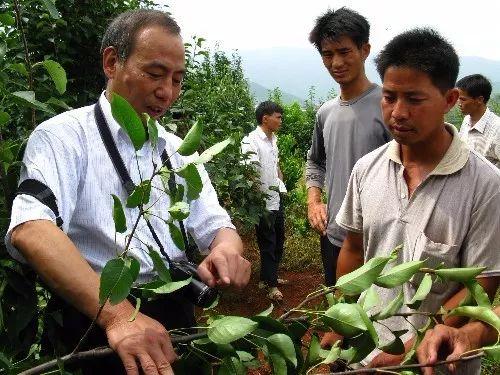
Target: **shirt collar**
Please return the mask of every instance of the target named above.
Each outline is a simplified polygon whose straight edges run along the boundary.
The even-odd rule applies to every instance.
[[[470,130],[476,130],[481,133],[483,134],[485,130],[487,124],[490,117],[490,111],[487,107],[484,113],[477,123],[476,123],[474,127],[469,129]],[[470,121],[469,123],[469,128],[470,126]]]
[[[267,135],[262,129],[260,125],[256,128],[257,135],[263,140],[269,140],[268,136]],[[275,137],[275,135],[273,132],[270,140],[273,141],[274,141]]]
[[[111,111],[111,106],[105,94],[107,92],[103,91],[99,99],[99,103],[103,112],[106,122],[112,134],[113,138],[115,142],[121,137],[125,138],[128,142],[132,143],[126,133],[117,122],[114,118]],[[156,124],[158,129],[158,150],[164,150],[166,145],[166,139],[167,133],[165,129],[156,120]]]
[[[442,159],[435,168],[429,175],[448,175],[456,172],[463,168],[468,160],[470,151],[465,143],[460,138],[456,129],[453,125],[445,123],[446,128],[453,136],[452,142]],[[385,154],[392,161],[401,165],[402,163],[400,156],[400,145],[393,139],[389,144]]]

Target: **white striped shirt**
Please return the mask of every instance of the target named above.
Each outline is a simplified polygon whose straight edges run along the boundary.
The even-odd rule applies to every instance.
[[[127,196],[98,132],[92,105],[63,113],[39,125],[30,136],[24,156],[24,165],[21,171],[21,181],[28,178],[37,179],[50,187],[56,197],[60,215],[64,222],[63,229],[95,271],[100,273],[105,263],[123,250],[126,239],[138,215],[139,208],[125,208]],[[137,162],[131,141],[112,116],[110,105],[103,92],[99,101],[119,152],[135,185],[140,183],[139,167],[143,179],[148,179],[153,173],[152,158],[157,165],[161,165],[160,150],[165,149],[170,157],[174,169],[188,162],[188,158],[175,153],[182,140],[158,125],[159,135],[157,150],[153,149],[149,140],[137,154]],[[202,251],[208,249],[219,229],[225,227],[234,228],[227,213],[219,204],[216,193],[204,168],[200,165],[199,170],[203,183],[203,189],[198,199],[190,202],[190,214],[184,225]],[[160,190],[163,186],[160,177],[154,177],[152,185],[150,204],[157,202],[151,210],[150,220],[168,255],[173,259],[185,258],[185,254],[174,245],[165,222],[154,215],[169,219],[170,197]],[[13,228],[26,221],[41,219],[55,221],[55,216],[50,209],[31,196],[21,195],[14,200],[10,224],[6,237],[7,249],[14,258],[23,261],[21,254],[10,244],[10,235]],[[145,282],[153,277],[153,264],[148,255],[147,244],[158,250],[155,242],[145,222],[141,218],[128,253],[139,261],[142,268],[137,282]],[[117,233],[115,238],[114,222],[112,217],[113,203],[111,194],[117,195],[123,203],[128,229],[124,234]],[[177,177],[177,183],[185,184],[184,180]]]
[[[270,211],[275,211],[279,210],[280,204],[280,197],[278,191],[268,189],[273,186],[278,188],[279,192],[286,193],[286,188],[278,175],[278,164],[279,160],[276,134],[273,133],[271,139],[267,136],[260,126],[256,126],[258,127],[243,138],[241,146],[243,154],[252,152],[249,156],[249,161],[258,163],[258,170],[260,177],[261,187],[261,191],[269,195],[266,201],[266,208]]]
[[[487,108],[485,112],[478,122],[473,126],[471,126],[471,122],[470,115],[465,116],[460,131],[461,138],[468,144],[471,149],[475,150],[500,169],[500,117],[498,116]]]

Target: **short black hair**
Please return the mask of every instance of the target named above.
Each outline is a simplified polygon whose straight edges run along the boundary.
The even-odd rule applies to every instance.
[[[151,26],[160,26],[165,28],[173,35],[180,36],[180,28],[174,19],[168,14],[159,10],[147,9],[137,9],[122,13],[112,20],[104,34],[101,45],[101,55],[106,48],[111,46],[115,48],[117,52],[118,58],[122,62],[127,60],[133,50],[138,33],[144,29]]]
[[[309,40],[321,53],[321,44],[323,40],[335,40],[343,36],[349,37],[360,49],[363,44],[368,43],[369,37],[370,26],[365,17],[354,11],[348,8],[343,7],[335,11],[330,9],[316,19],[315,25],[309,35]]]
[[[258,124],[262,124],[263,116],[266,115],[271,115],[275,113],[278,113],[283,114],[283,108],[278,104],[272,101],[265,101],[263,102],[262,102],[257,106],[255,114],[256,114],[256,119]]]
[[[491,82],[487,78],[480,74],[474,74],[462,78],[456,83],[456,87],[466,92],[470,97],[475,98],[482,96],[485,104],[489,101],[492,90]]]
[[[460,65],[458,56],[453,46],[436,31],[429,28],[417,28],[402,33],[393,38],[383,49],[375,59],[376,67],[379,74],[382,80],[387,69],[391,67],[404,67],[413,69],[427,74],[433,84],[443,93],[454,87],[458,74]]]

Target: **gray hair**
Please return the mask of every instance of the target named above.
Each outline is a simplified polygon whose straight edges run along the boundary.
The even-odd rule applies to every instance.
[[[106,30],[101,43],[101,55],[106,48],[111,46],[115,48],[120,61],[126,61],[133,50],[136,40],[137,34],[146,27],[155,26],[160,26],[165,28],[172,34],[176,36],[180,36],[180,28],[175,20],[168,14],[159,10],[147,9],[138,9],[125,12],[117,16],[111,23]]]

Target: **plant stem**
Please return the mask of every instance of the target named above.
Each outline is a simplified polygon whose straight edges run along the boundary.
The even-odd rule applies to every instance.
[[[99,347],[87,351],[75,353],[71,353],[58,359],[55,359],[20,373],[20,375],[31,375],[44,373],[54,367],[60,362],[65,364],[77,362],[84,360],[91,360],[108,356],[115,352],[109,347]],[[206,332],[202,333],[198,333],[184,336],[172,336],[171,341],[173,345],[183,344],[194,340],[206,337]]]
[[[288,317],[290,315],[296,310],[300,310],[304,305],[313,300],[319,297],[321,297],[327,294],[335,291],[337,289],[334,287],[330,287],[323,290],[311,293],[298,305],[294,308],[288,311],[282,315],[278,318],[278,321],[282,321]]]
[[[22,25],[22,21],[20,8],[17,0],[13,0],[14,7],[14,11],[16,16],[17,25],[20,32],[23,43],[28,74],[28,80],[29,90],[33,92],[33,79],[32,66],[30,58],[30,55],[28,47],[25,33]],[[32,127],[35,128],[36,126],[36,113],[34,108],[32,108]]]
[[[396,371],[406,369],[420,368],[429,367],[435,367],[448,364],[459,362],[464,362],[476,359],[481,357],[485,354],[482,352],[477,354],[465,357],[465,356],[456,359],[444,361],[440,361],[433,364],[413,364],[403,365],[391,366],[376,368],[364,368],[356,370],[347,371],[341,372],[330,373],[330,375],[338,375],[357,374],[380,373],[387,373],[387,371]]]

